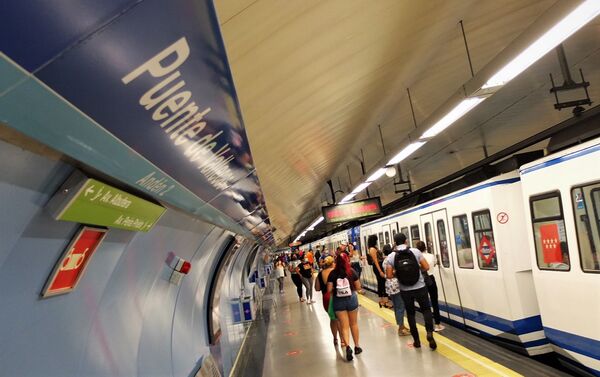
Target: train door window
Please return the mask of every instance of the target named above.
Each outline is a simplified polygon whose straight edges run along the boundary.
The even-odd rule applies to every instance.
[[[431,225],[428,221],[424,226],[425,236],[425,241],[427,249],[428,252],[433,253],[434,253],[433,244],[433,239]],[[415,244],[417,243],[413,241]]]
[[[600,263],[598,253],[600,246],[600,183],[596,183],[590,185],[573,188],[571,192],[571,196],[572,200],[578,239],[581,267],[584,272],[600,272]]]
[[[418,225],[412,225],[411,227],[410,225],[411,244],[414,247],[416,247],[416,242],[420,240],[420,236],[419,229]]]
[[[561,270],[566,271],[570,270],[570,266],[567,242],[562,205],[559,192],[547,194],[530,198],[530,203],[534,236],[538,268],[545,270]]]
[[[489,270],[497,270],[498,268],[497,257],[490,213],[488,209],[483,211],[475,212],[472,214],[474,227],[474,231],[477,250],[478,264],[480,269]]]
[[[468,219],[466,215],[461,215],[453,217],[453,223],[455,244],[457,256],[457,261],[460,268],[474,268],[471,243],[469,231]]]
[[[390,236],[388,231],[385,231],[385,244],[390,244]]]
[[[443,267],[448,268],[450,267],[449,254],[447,237],[445,223],[443,220],[438,220],[436,224],[437,226],[438,234],[439,248]]]
[[[378,244],[379,250],[382,250],[383,248],[383,232],[379,232],[378,237]]]
[[[400,232],[404,234],[406,237],[408,241],[409,239],[409,228],[407,227],[402,227],[400,230]],[[409,240],[409,245],[411,245],[410,241]]]

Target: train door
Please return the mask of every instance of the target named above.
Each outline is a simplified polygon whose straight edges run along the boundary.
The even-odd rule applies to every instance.
[[[388,244],[392,245],[391,244],[391,234],[390,229],[391,231],[391,227],[388,223],[388,225],[384,225],[382,228],[383,232],[383,237],[381,244],[382,244],[382,248],[380,249],[383,249],[383,245]]]
[[[422,228],[424,232],[423,236],[428,249],[435,255],[438,261],[438,265],[434,273],[438,286],[438,290],[441,286],[441,292],[439,292],[440,309],[446,312],[449,319],[465,324],[464,315],[455,273],[455,268],[451,254],[450,238],[446,210],[445,209],[423,215],[420,218]]]

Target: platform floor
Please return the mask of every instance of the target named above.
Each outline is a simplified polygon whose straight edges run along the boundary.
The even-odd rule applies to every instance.
[[[422,348],[416,349],[412,347],[412,336],[398,337],[392,310],[377,307],[377,303],[365,296],[359,296],[360,304],[359,312],[360,344],[365,352],[354,357],[353,361],[347,363],[340,347],[334,347],[327,314],[322,306],[320,292],[314,293],[315,304],[309,305],[298,301],[293,283],[286,277],[284,294],[273,293],[273,306],[270,314],[262,375],[267,377],[332,376],[348,377],[357,376],[451,376],[455,377],[482,376],[520,376],[524,375],[493,361],[443,336],[443,332],[435,334],[439,349],[435,351],[430,350],[425,339],[425,329],[420,325]]]

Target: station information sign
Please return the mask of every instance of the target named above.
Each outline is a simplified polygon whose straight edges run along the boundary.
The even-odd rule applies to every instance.
[[[85,176],[79,172],[75,172],[65,183],[48,204],[55,220],[70,221],[135,231],[147,232],[153,227],[165,211],[164,207],[138,197],[99,181]]]
[[[323,215],[326,223],[334,223],[350,221],[378,215],[381,215],[381,202],[379,197],[369,199],[330,206],[322,207]]]

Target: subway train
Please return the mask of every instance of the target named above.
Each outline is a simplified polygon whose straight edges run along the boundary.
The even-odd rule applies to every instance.
[[[377,235],[380,249],[387,243],[393,243],[393,234],[403,232],[412,244],[419,240],[425,241],[428,250],[436,255],[438,262],[435,272],[440,294],[440,309],[446,322],[479,334],[518,352],[533,356],[555,352],[562,364],[585,374],[600,376],[600,266],[598,254],[600,241],[600,137],[529,163],[519,169],[402,211],[329,236],[312,243],[333,251],[342,241],[354,242],[364,255],[367,237],[372,234]],[[375,276],[370,268],[364,268],[361,278],[364,287],[376,289]]]

